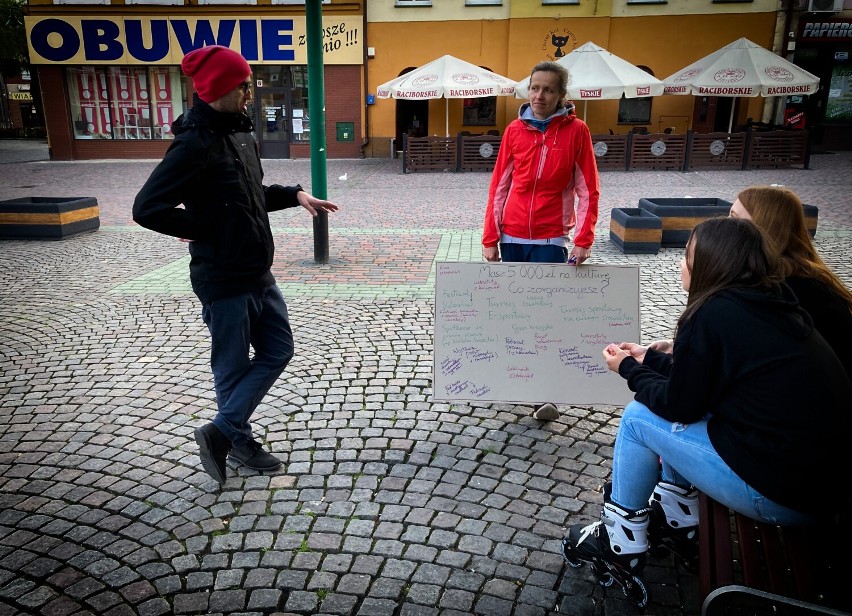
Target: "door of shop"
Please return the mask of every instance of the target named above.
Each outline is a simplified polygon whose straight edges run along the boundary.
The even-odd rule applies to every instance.
[[[289,89],[277,87],[261,87],[256,89],[253,114],[249,111],[254,120],[256,133],[260,148],[261,158],[289,158],[290,130],[291,125],[290,100]]]
[[[734,125],[732,131],[736,125],[736,114],[739,109],[739,99],[727,97],[716,97],[700,96],[695,99],[693,115],[692,130],[697,133],[728,132],[728,125],[731,119],[731,107],[734,106]]]

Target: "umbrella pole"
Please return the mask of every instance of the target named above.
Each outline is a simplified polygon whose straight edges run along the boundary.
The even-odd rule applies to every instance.
[[[449,99],[445,97],[445,136],[449,138],[448,119],[448,107]]]
[[[584,119],[583,117],[584,122],[586,122],[587,112],[587,106],[588,100],[585,100],[584,103]]]
[[[734,112],[736,100],[736,98],[733,98],[732,101],[730,116],[729,120],[728,133],[731,133],[732,129],[732,125],[734,116]]]

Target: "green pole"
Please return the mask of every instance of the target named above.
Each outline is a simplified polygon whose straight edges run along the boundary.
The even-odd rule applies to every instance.
[[[312,193],[316,198],[327,199],[326,132],[325,121],[324,69],[323,58],[322,27],[322,15],[321,0],[306,0],[306,26],[308,70],[308,83],[310,134]],[[314,254],[315,262],[323,264],[329,262],[328,223],[327,212],[320,211],[313,220],[314,240]]]

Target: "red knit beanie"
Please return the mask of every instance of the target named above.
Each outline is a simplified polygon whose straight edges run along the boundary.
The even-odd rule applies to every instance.
[[[251,68],[245,59],[238,53],[226,47],[218,45],[212,45],[189,52],[182,60],[181,67],[184,73],[192,78],[199,98],[206,103],[210,103],[220,98],[238,87],[251,73]]]

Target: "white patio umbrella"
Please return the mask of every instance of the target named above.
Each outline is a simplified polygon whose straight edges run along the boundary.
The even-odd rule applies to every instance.
[[[575,100],[584,100],[584,121],[586,118],[586,107],[588,100],[613,99],[620,99],[622,95],[628,98],[633,98],[662,95],[663,91],[663,82],[645,71],[590,41],[577,48],[555,61],[569,70],[570,79],[568,90],[568,97]],[[529,76],[518,83],[515,93],[518,98],[528,98]]]
[[[673,74],[664,80],[664,94],[683,95],[691,94],[703,96],[738,97],[808,95],[818,91],[819,78],[781,57],[745,38],[741,38]],[[732,104],[728,132],[732,129],[734,108]]]
[[[514,93],[516,82],[480,67],[450,55],[445,55],[437,59],[377,87],[377,97],[382,98],[392,98],[414,100],[445,98],[445,135],[449,138],[448,115],[449,98],[475,98],[510,95]]]

